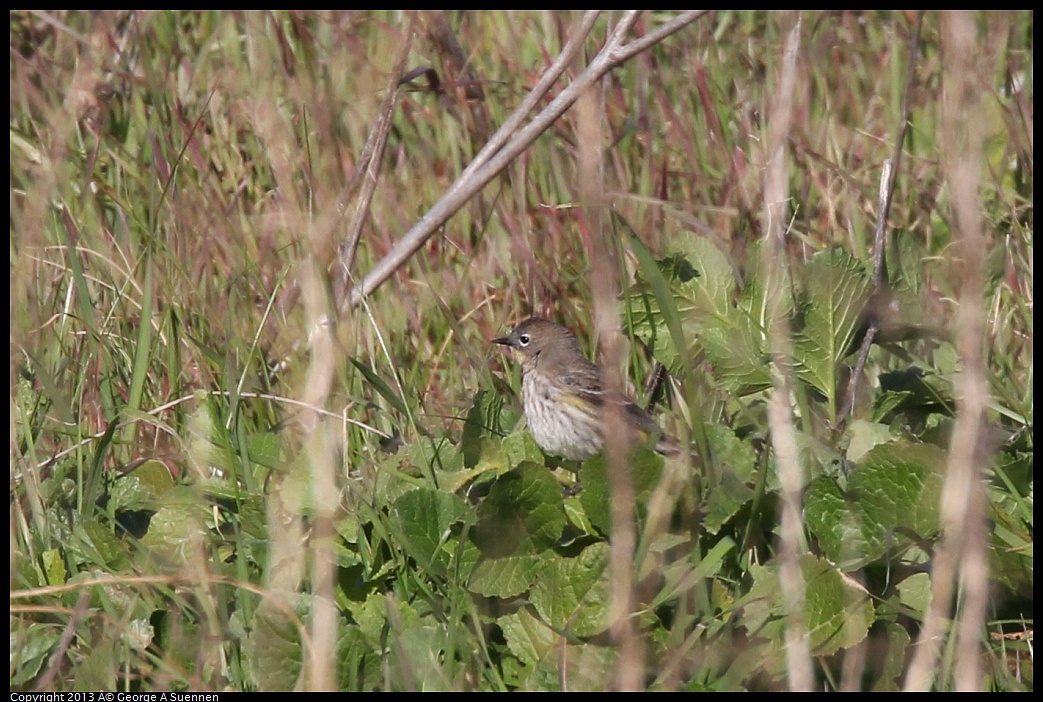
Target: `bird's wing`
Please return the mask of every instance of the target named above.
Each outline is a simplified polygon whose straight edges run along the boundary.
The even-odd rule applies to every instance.
[[[648,412],[643,409],[621,392],[606,393],[601,383],[599,370],[592,364],[562,374],[561,378],[563,382],[570,391],[597,406],[602,406],[606,401],[623,406],[625,412],[629,417],[629,424],[643,432],[650,434],[661,433],[661,429]]]
[[[640,407],[632,401],[628,401],[625,407],[625,411],[631,418],[633,422],[633,426],[650,435],[660,435],[664,432],[649,413],[644,409]]]
[[[561,374],[560,379],[569,391],[596,405],[602,404],[605,399],[605,395],[597,367],[592,364],[583,364]]]

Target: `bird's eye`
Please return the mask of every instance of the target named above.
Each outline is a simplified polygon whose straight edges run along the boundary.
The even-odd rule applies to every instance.
[[[530,336],[527,334],[521,334],[519,337],[519,342],[521,346],[527,346],[530,342]]]

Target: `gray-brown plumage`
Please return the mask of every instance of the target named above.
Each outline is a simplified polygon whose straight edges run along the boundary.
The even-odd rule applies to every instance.
[[[631,441],[642,442],[656,436],[655,450],[666,455],[675,455],[681,450],[676,440],[666,435],[649,414],[622,393],[604,391],[599,368],[584,356],[574,335],[563,326],[542,318],[531,318],[517,325],[508,336],[494,339],[495,343],[511,348],[520,360],[522,367],[522,399],[529,430],[536,442],[545,452],[573,460],[584,460],[600,452],[604,445],[602,409],[610,402],[622,406],[625,423],[632,434]]]

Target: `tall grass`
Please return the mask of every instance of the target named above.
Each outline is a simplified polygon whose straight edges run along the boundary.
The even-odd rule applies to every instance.
[[[1021,11],[948,17],[895,12],[755,13],[717,10],[638,50],[602,77],[403,261],[359,288],[471,163],[574,38],[578,50],[523,124],[594,65],[612,30],[632,20],[624,40],[638,43],[680,16],[666,11],[592,17],[562,12],[15,12],[10,15],[11,139],[11,686],[13,690],[508,689],[1032,689],[1032,438],[1033,14]],[[617,446],[579,468],[542,455],[522,428],[516,370],[488,342],[528,315],[548,316],[573,328],[634,396],[664,400],[663,425],[699,450],[699,466]],[[907,128],[878,254],[875,239],[882,165],[892,159],[903,122]],[[960,475],[973,510],[954,522],[950,496]],[[938,644],[912,666],[918,635]],[[787,421],[792,452],[779,450]]]

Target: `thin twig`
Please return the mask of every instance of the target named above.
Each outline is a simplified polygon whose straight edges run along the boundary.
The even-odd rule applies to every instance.
[[[616,60],[622,62],[627,60],[653,46],[695,20],[712,11],[710,10],[692,10],[681,14],[641,37],[627,44],[617,53]]]

